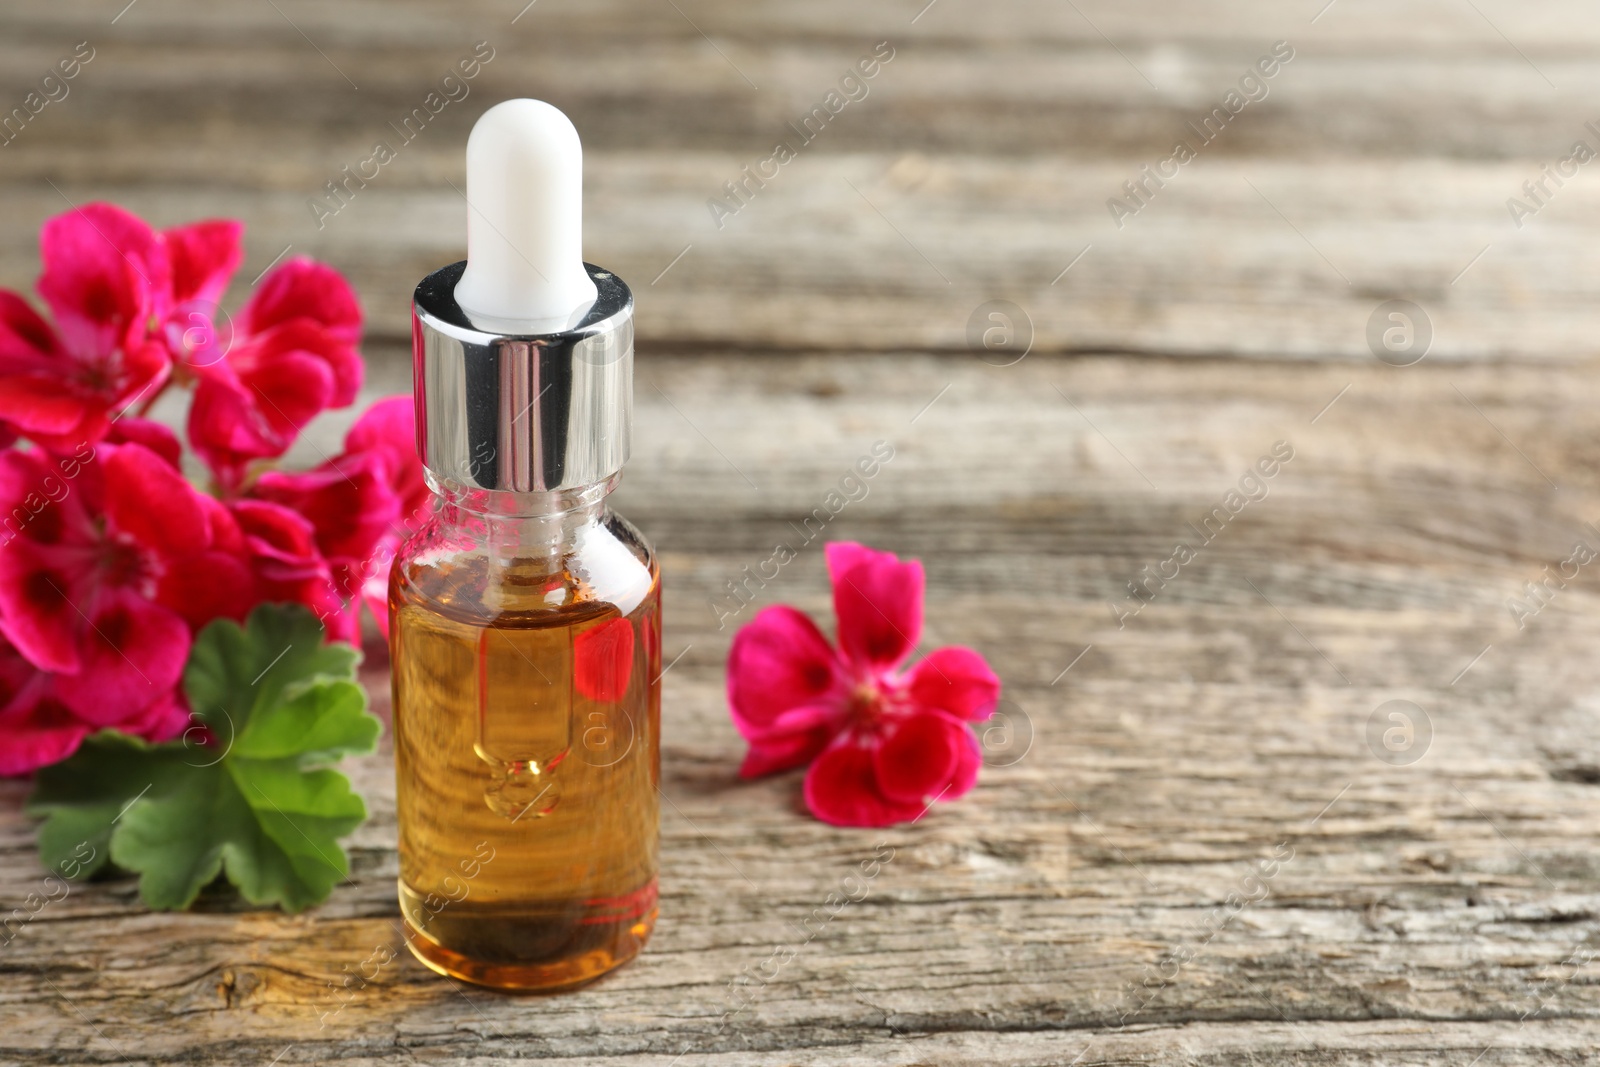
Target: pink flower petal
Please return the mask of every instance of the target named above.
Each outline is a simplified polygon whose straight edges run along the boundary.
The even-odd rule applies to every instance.
[[[99,386],[92,388],[77,379],[87,372],[72,360],[64,358],[48,370],[8,375],[0,372],[0,419],[47,450],[66,455],[101,441],[111,426],[110,412],[141,395],[154,393],[170,367],[160,345],[143,345],[117,353],[91,374],[99,376]]]
[[[959,721],[937,713],[912,715],[901,722],[884,739],[873,754],[874,775],[879,791],[893,801],[927,806],[936,798],[947,799],[957,784],[957,771],[963,771],[967,753],[976,751],[976,742],[971,730]]]
[[[924,571],[919,561],[902,562],[892,553],[880,552],[852,542],[831,542],[825,550],[833,591],[840,649],[859,668],[880,671],[893,669],[914,649],[920,637],[923,612]]]
[[[305,516],[313,525],[319,549],[340,574],[342,592],[353,594],[363,578],[363,566],[381,541],[398,523],[401,504],[391,488],[382,455],[364,452],[339,456],[313,472],[268,471],[260,476],[252,490],[256,497],[285,505]]]
[[[24,369],[39,366],[41,362],[65,358],[60,342],[53,327],[37,313],[21,295],[9,290],[0,289],[0,367],[9,368],[19,365]]]
[[[218,373],[217,368],[224,366],[234,335],[226,316],[213,305],[200,301],[191,301],[174,307],[172,315],[160,326],[159,338],[165,352],[190,375],[201,379]]]
[[[162,235],[170,262],[172,292],[175,303],[198,301],[215,309],[243,257],[241,242],[243,224],[236,220],[219,219],[202,221],[166,230]]]
[[[968,721],[983,721],[991,716],[997,704],[1001,690],[1001,681],[980,654],[970,648],[951,646],[936,650],[911,667],[905,676],[906,690],[912,703],[922,708],[935,708]]]
[[[253,458],[278,454],[287,447],[266,425],[243,386],[236,379],[218,376],[203,378],[197,383],[189,411],[186,431],[190,444],[214,472],[231,474],[221,480],[228,486],[238,479],[231,472]]]
[[[332,387],[331,375],[324,363],[316,358],[291,354],[249,383],[227,375],[207,376],[197,383],[188,418],[188,436],[192,446],[228,486],[237,483],[241,469],[251,459],[277,457],[287,450],[301,427],[324,408]]]
[[[106,399],[108,408],[114,409],[153,397],[171,371],[171,360],[165,347],[159,340],[147,339],[141,342],[128,344],[114,365],[111,385],[97,394]]]
[[[314,530],[309,521],[292,510],[269,502],[249,499],[235,501],[229,506],[243,534],[249,563],[255,575],[256,599],[263,602],[298,602],[310,608],[328,625],[330,636],[347,634],[349,623],[344,619],[345,605],[334,584],[328,564],[316,548]]]
[[[226,504],[209,494],[199,493],[196,497],[206,512],[211,535],[211,548],[216,551],[242,556],[246,550],[244,535],[233,513]]]
[[[405,452],[415,454],[415,401],[409,393],[384,397],[370,405],[347,432],[344,443],[346,451],[380,450]]]
[[[265,324],[258,315],[255,322],[237,331],[241,339],[221,363],[205,369],[196,388],[189,416],[190,442],[228,490],[236,490],[243,478],[243,466],[253,459],[278,457],[289,448],[302,428],[323,409],[351,404],[359,390],[364,366],[358,351],[335,330],[304,316]]]
[[[143,547],[165,556],[187,556],[206,549],[210,541],[207,514],[198,500],[198,492],[171,466],[153,451],[135,443],[117,446],[106,446],[105,510],[113,527]]]
[[[242,553],[243,544],[240,536],[240,554],[212,550],[190,556],[179,566],[168,568],[161,577],[156,598],[158,603],[179,615],[196,631],[218,617],[242,621],[257,602],[254,576]]]
[[[110,426],[105,439],[112,444],[138,444],[154,453],[174,469],[181,467],[182,445],[175,433],[165,425],[151,420],[130,416],[123,416]]]
[[[46,324],[16,293],[0,293],[0,421],[52,451],[71,452],[104,436],[112,411],[158,385],[170,369],[165,347],[149,338],[150,322],[164,314],[169,300],[169,270],[165,249],[152,230],[135,216],[108,204],[91,204],[48,220],[40,233],[44,268],[38,290],[55,313],[56,327]]]
[[[390,484],[400,500],[401,522],[412,523],[428,503],[430,495],[416,450],[415,411],[413,398],[408,394],[384,398],[372,404],[350,429],[345,438],[345,448],[348,453],[371,451],[384,457]]]
[[[115,729],[155,742],[172,740],[185,732],[193,720],[190,711],[179,694],[175,691],[165,694],[131,717],[115,724]]]
[[[164,318],[170,285],[170,272],[165,250],[154,231],[135,215],[108,203],[90,203],[47,220],[41,230],[40,246],[44,269],[36,288],[55,314],[57,326],[68,350],[79,359],[102,359],[130,341],[141,339],[149,317]]]
[[[110,423],[103,410],[98,404],[87,408],[85,416],[73,429],[59,434],[52,434],[41,431],[29,431],[26,436],[40,448],[59,455],[71,454],[102,440]]]
[[[921,802],[899,802],[887,798],[877,789],[872,751],[847,735],[837,740],[816,759],[806,775],[803,793],[808,809],[820,820],[839,826],[881,827],[916,819],[924,809]]]
[[[65,352],[53,328],[16,293],[0,289],[0,420],[23,434],[50,436],[72,434],[81,427],[93,429],[97,406],[86,391],[75,382],[80,366]]]
[[[239,326],[247,333],[256,334],[297,318],[306,318],[322,325],[346,345],[355,346],[360,340],[362,317],[358,300],[344,277],[332,267],[303,257],[292,257],[273,269],[259,284],[238,317]]]
[[[339,405],[338,392],[340,388],[332,365],[317,351],[298,347],[298,342],[306,339],[280,335],[273,339],[284,344],[240,371],[240,380],[252,404],[257,405],[261,417],[286,448],[305,425],[322,411]]]
[[[41,435],[54,438],[70,435],[91,420],[97,407],[82,391],[73,388],[63,378],[39,374],[0,377],[0,419],[10,423],[26,436]]]
[[[0,777],[25,774],[66,758],[75,751],[90,731],[88,725],[79,720],[50,695],[47,676],[40,675],[0,707]]]
[[[170,692],[181,676],[191,643],[187,625],[175,614],[135,594],[126,592],[105,597],[82,638],[80,649],[81,667],[76,673],[56,675],[55,690],[62,703],[82,719],[97,726],[114,726],[137,714]]]
[[[330,384],[317,409],[347,406],[355,400],[363,378],[364,365],[358,350],[331,331],[308,319],[294,319],[248,337],[230,352],[228,360],[247,383],[264,382],[278,378],[277,372],[289,355],[319,360],[324,364]]]
[[[831,734],[824,726],[815,729],[797,732],[762,741],[752,741],[739,770],[739,777],[748,779],[788,770],[808,763],[828,744]]]
[[[260,500],[238,500],[231,505],[231,509],[243,532],[248,550],[255,558],[259,572],[272,581],[296,581],[327,572],[326,562],[316,548],[314,528],[308,519],[288,507]]]
[[[784,604],[765,607],[733,637],[727,669],[727,690],[732,719],[746,739],[768,738],[792,730],[810,730],[816,726],[818,718],[830,707],[843,711],[847,691],[837,658],[826,640],[809,617]]]
[[[70,672],[79,669],[78,632],[84,628],[84,619],[73,599],[81,590],[71,574],[59,563],[50,562],[45,551],[26,538],[15,538],[0,551],[0,632],[35,666],[44,670]]]
[[[967,742],[960,751],[958,762],[948,782],[948,787],[938,797],[939,802],[953,801],[967,794],[976,785],[982,765],[983,754],[979,738],[973,730],[963,727]]]
[[[45,546],[69,546],[87,550],[99,543],[84,503],[97,480],[97,469],[86,465],[94,459],[94,449],[88,447],[72,457],[50,457],[39,451],[0,450],[0,516],[5,517],[4,529],[12,535]],[[11,538],[0,535],[0,554]]]

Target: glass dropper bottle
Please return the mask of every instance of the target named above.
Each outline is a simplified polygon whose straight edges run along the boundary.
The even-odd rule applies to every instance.
[[[622,280],[581,260],[581,146],[567,117],[543,101],[512,100],[488,110],[468,142],[468,260],[435,271],[418,285],[413,304],[414,383],[420,456],[436,500],[430,519],[400,550],[389,579],[401,911],[412,953],[438,972],[499,989],[554,990],[589,982],[639,953],[657,915],[660,627],[659,574],[654,552],[639,532],[606,505],[629,451],[632,390],[632,296]]]

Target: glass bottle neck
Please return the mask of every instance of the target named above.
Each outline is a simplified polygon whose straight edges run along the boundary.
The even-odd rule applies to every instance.
[[[599,522],[605,510],[605,500],[621,480],[620,472],[603,481],[575,488],[544,492],[522,492],[486,490],[439,478],[424,468],[426,483],[439,499],[439,516],[447,525],[480,529],[491,544],[505,550],[520,551],[550,547],[569,542],[579,529]]]

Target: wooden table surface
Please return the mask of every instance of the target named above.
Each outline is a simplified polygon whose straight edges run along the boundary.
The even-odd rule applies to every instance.
[[[346,767],[375,813],[351,841],[353,876],[322,908],[291,918],[211,895],[192,914],[150,914],[128,880],[97,881],[38,915],[0,955],[0,1062],[35,1064],[497,1063],[526,1058],[612,1064],[1571,1064],[1592,1062],[1599,1039],[1600,597],[1574,546],[1600,551],[1597,319],[1600,177],[1592,166],[1524,192],[1596,133],[1600,11],[1569,0],[1320,0],[809,3],[655,0],[390,1],[10,0],[0,18],[0,104],[7,110],[81,40],[95,51],[77,79],[0,151],[0,285],[30,286],[40,219],[92,198],[116,199],[163,225],[220,213],[248,221],[248,256],[230,302],[285,248],[327,259],[354,279],[369,315],[369,395],[408,388],[407,297],[419,276],[461,254],[463,141],[488,101],[532,94],[565,108],[586,139],[587,255],[631,281],[638,298],[637,449],[616,502],[660,547],[666,592],[664,686],[661,923],[644,957],[589,989],[557,998],[502,997],[437,978],[403,954],[338,1010],[329,987],[396,936],[393,788],[388,749]],[[928,573],[926,645],[973,644],[1004,677],[1006,728],[985,733],[988,768],[970,798],[888,831],[831,829],[802,812],[797,774],[744,784],[722,693],[728,640],[710,600],[753,566],[881,439],[896,455],[828,531],[924,560]],[[1105,201],[1159,160],[1281,39],[1295,54],[1229,125],[1118,228]],[[494,50],[479,76],[320,228],[309,202],[392,130],[480,40]],[[708,205],[883,40],[894,55],[828,125],[718,227]],[[19,781],[0,784],[0,910],[18,906],[42,881]],[[1419,304],[1432,340],[1421,362],[1375,359],[1368,323],[1391,298]],[[827,615],[823,560],[813,545],[761,594]],[[1016,305],[1017,347],[975,352],[969,325],[990,300]],[[1195,551],[1134,615],[1126,583],[1165,567],[1181,541]],[[862,900],[828,910],[847,873],[892,848]],[[1228,496],[1273,449],[1293,455],[1249,498]],[[388,715],[382,648],[366,667],[378,711]],[[328,418],[300,455],[337,440],[347,414]]]

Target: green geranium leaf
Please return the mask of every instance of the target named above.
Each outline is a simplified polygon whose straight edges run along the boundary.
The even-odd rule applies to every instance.
[[[298,911],[322,901],[348,873],[348,860],[337,840],[364,822],[367,808],[342,774],[323,766],[343,756],[373,752],[380,729],[354,676],[360,653],[347,645],[323,645],[321,624],[304,607],[267,605],[253,611],[244,627],[225,620],[214,622],[197,637],[185,673],[185,688],[197,716],[211,733],[213,744],[201,746],[177,741],[155,746],[108,730],[94,736],[72,757],[40,773],[29,810],[48,819],[40,831],[40,852],[46,863],[71,877],[86,877],[107,861],[139,874],[141,896],[152,909],[186,909],[207,884],[223,873],[248,901]]]
[[[86,739],[72,758],[39,770],[28,806],[29,813],[47,820],[39,829],[38,844],[41,861],[47,868],[71,879],[87,878],[103,868],[110,855],[110,838],[124,811],[137,800],[166,792],[173,770],[182,770],[186,751],[181,744],[153,746],[140,739],[106,729]]]
[[[300,605],[267,605],[253,611],[242,628],[228,620],[218,620],[205,628],[195,641],[184,674],[185,689],[196,716],[221,739],[233,738],[257,709],[271,707],[298,688],[324,678],[355,681],[360,652],[344,643],[324,644],[322,624],[310,610]]]
[[[305,688],[293,687],[293,696],[278,703],[269,714],[252,714],[246,726],[236,735],[231,757],[255,761],[290,760],[302,768],[335,761],[346,755],[371,753],[379,732],[379,720],[367,713],[366,691],[351,681],[322,681]]]

